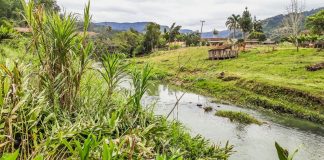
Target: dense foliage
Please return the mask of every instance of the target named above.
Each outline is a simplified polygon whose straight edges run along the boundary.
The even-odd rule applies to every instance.
[[[22,11],[22,6],[20,2],[20,0],[0,0],[0,20],[5,19],[9,20],[12,19],[18,20],[20,16],[19,16],[21,9]],[[0,21],[0,25],[2,25],[1,23]]]
[[[184,40],[185,39],[186,46],[198,46],[200,43],[200,38],[201,40],[200,33],[198,32],[191,32],[193,33],[189,33],[185,36]]]
[[[266,36],[263,32],[262,22],[261,21],[256,19],[256,17],[254,17],[254,19],[252,23],[253,26],[251,31],[250,32],[249,39],[258,39],[260,41],[264,41],[266,40]]]
[[[160,29],[160,25],[159,25],[155,23],[149,23],[146,27],[144,36],[142,44],[142,49],[143,53],[149,53],[151,52],[158,47],[161,33]]]
[[[313,33],[318,34],[324,34],[324,10],[322,10],[317,13],[313,15],[308,17],[306,20],[306,26],[311,29]]]

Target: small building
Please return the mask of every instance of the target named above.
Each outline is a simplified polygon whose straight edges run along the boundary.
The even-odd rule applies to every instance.
[[[209,59],[212,60],[218,60],[234,58],[238,57],[238,52],[239,51],[231,49],[234,47],[231,45],[223,45],[219,46],[215,47],[217,48],[211,49],[208,51],[209,55]]]
[[[210,45],[215,46],[219,46],[224,44],[228,41],[227,40],[226,38],[205,38],[201,39],[207,41]]]
[[[270,40],[272,39],[267,39],[266,41],[262,42],[262,44],[267,45],[275,45],[276,43],[277,42]]]
[[[245,44],[248,45],[256,45],[260,44],[260,41],[257,39],[247,39],[246,41],[245,39]]]

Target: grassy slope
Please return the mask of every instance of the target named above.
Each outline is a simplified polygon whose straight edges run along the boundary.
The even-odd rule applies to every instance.
[[[317,52],[313,49],[302,49],[298,54],[293,48],[285,47],[281,47],[276,51],[272,53],[263,53],[267,49],[261,47],[252,49],[246,53],[241,53],[238,59],[215,61],[207,60],[207,52],[210,47],[197,47],[193,48],[186,48],[170,51],[163,51],[157,52],[149,56],[138,58],[139,63],[148,62],[153,64],[158,75],[171,83],[193,90],[216,97],[219,100],[228,101],[238,105],[259,106],[281,112],[288,113],[300,118],[306,119],[324,124],[324,106],[324,70],[313,72],[309,72],[305,70],[305,66],[319,62],[324,60],[324,52]],[[225,72],[225,79],[222,80],[218,78],[221,72]]]

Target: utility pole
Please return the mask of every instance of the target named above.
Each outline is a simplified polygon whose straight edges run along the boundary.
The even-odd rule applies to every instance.
[[[205,22],[205,20],[201,20],[200,23],[201,21],[201,35],[202,37],[203,30],[203,26]]]
[[[200,43],[200,47],[202,45],[201,41],[203,37],[202,38],[203,30],[203,26],[205,22],[205,20],[201,20],[200,23],[201,21],[201,32],[199,33],[201,33],[200,37],[201,35],[200,39],[201,37]]]

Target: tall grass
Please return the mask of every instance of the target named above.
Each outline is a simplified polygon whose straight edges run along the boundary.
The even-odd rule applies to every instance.
[[[90,4],[87,4],[84,11],[84,23],[83,34],[80,35],[76,32],[77,30],[76,24],[77,18],[74,14],[70,14],[64,13],[62,16],[54,12],[50,14],[44,10],[44,6],[35,6],[34,2],[26,3],[22,0],[25,12],[25,19],[30,27],[33,31],[31,42],[31,51],[38,56],[39,61],[41,65],[41,71],[39,72],[42,78],[40,83],[42,88],[48,90],[47,98],[50,100],[52,106],[55,106],[57,96],[59,98],[58,102],[61,107],[71,110],[75,109],[73,105],[77,94],[78,94],[81,80],[85,70],[88,64],[90,55],[92,54],[93,44],[86,42],[87,36],[87,30],[89,26],[91,16],[89,14],[89,10]]]
[[[80,159],[84,160],[91,159],[181,159],[227,159],[233,147],[227,144],[223,147],[211,145],[208,141],[199,136],[192,138],[179,123],[167,121],[165,117],[158,117],[141,107],[141,98],[147,90],[152,70],[147,66],[141,71],[125,72],[129,69],[126,62],[117,55],[108,55],[102,58],[102,69],[92,69],[93,63],[89,57],[92,53],[93,44],[87,38],[87,30],[90,21],[89,4],[85,7],[83,34],[77,34],[76,25],[77,18],[72,14],[65,14],[61,17],[56,13],[45,11],[42,6],[35,6],[33,1],[26,3],[22,1],[25,11],[25,18],[32,30],[30,51],[39,63],[27,65],[23,63],[1,64],[0,99],[1,108],[0,113],[0,154],[4,158],[8,157],[22,159]],[[134,91],[125,94],[116,89],[124,74],[130,74],[132,78]]]

